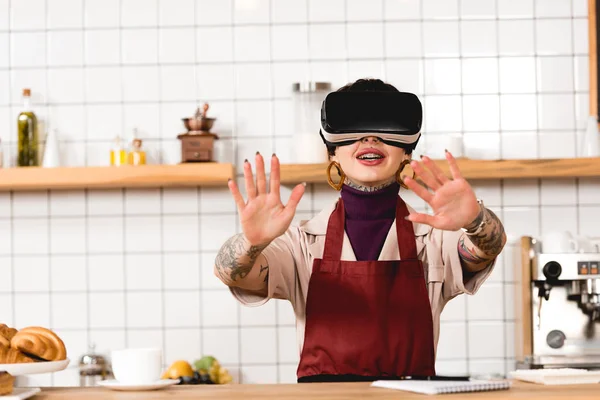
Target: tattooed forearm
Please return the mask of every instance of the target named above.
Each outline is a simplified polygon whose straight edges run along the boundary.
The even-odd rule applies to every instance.
[[[484,217],[486,213],[482,210],[478,213],[478,214],[474,221],[466,227],[464,228],[468,231],[473,231],[479,227],[479,226],[484,218]]]
[[[264,280],[265,283],[268,283],[269,273],[269,268],[268,264],[264,265],[265,266],[261,265],[260,267],[259,276],[264,272],[262,271],[266,271],[265,277]]]
[[[468,262],[474,264],[478,264],[486,260],[478,256],[473,248],[469,249],[465,243],[465,238],[463,235],[459,240],[458,248],[459,256],[464,262]]]
[[[255,246],[250,244],[246,239],[243,234],[238,234],[227,240],[218,253],[215,262],[215,270],[220,279],[226,284],[230,286],[236,286],[240,281],[248,277],[262,251],[268,245]],[[268,275],[268,265],[265,259],[264,265],[260,265],[260,270],[256,277],[266,270]]]
[[[484,268],[500,254],[506,241],[506,237],[503,225],[497,216],[490,209],[484,209],[472,224],[467,228],[467,232],[460,238],[458,245],[458,252],[464,266],[468,271],[475,272]],[[473,231],[481,225],[481,228],[474,232]]]

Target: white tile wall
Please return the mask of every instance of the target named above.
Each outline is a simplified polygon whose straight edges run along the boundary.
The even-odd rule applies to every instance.
[[[217,122],[221,160],[239,163],[259,150],[266,155],[276,151],[283,160],[292,160],[290,83],[300,79],[327,80],[337,87],[359,77],[374,76],[421,96],[425,112],[424,137],[418,151],[440,157],[448,134],[463,134],[466,156],[477,158],[577,157],[588,108],[587,1],[583,0],[374,0],[180,0],[176,3],[165,0],[0,0],[0,138],[8,150],[16,146],[14,119],[20,108],[22,88],[31,87],[34,107],[46,125],[57,129],[70,165],[108,165],[108,151],[115,135],[128,137],[136,127],[153,162],[179,163],[180,118],[191,114],[199,102],[209,101]],[[225,188],[19,192],[0,194],[0,321],[19,326],[36,324],[54,327],[67,342],[72,360],[94,343],[100,352],[131,345],[162,345],[166,363],[179,358],[192,360],[202,354],[214,354],[241,382],[294,382],[298,357],[293,311],[288,303],[272,301],[259,308],[242,308],[213,273],[213,261],[221,244],[239,228],[234,201]],[[513,243],[506,248],[488,282],[474,298],[457,297],[443,311],[437,373],[503,373],[513,368],[513,266],[518,257],[518,247]],[[511,237],[563,228],[599,237],[600,199],[598,179],[477,182],[474,190],[500,215]],[[338,196],[324,185],[310,187],[300,205],[297,219],[309,217]],[[77,385],[77,376],[71,371],[27,381],[32,384]],[[402,196],[416,209],[426,211],[425,204],[409,192]],[[282,188],[282,198],[287,199],[290,188]],[[5,166],[15,164],[9,152]]]

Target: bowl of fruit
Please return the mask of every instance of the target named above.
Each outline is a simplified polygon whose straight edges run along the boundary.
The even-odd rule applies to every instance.
[[[226,368],[221,365],[215,357],[211,356],[204,356],[191,364],[183,360],[174,361],[164,372],[160,379],[178,379],[180,385],[213,384],[227,384],[232,382],[232,377]]]

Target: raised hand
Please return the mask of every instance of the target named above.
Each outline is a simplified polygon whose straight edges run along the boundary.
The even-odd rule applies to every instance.
[[[412,161],[411,166],[416,175],[420,177],[431,191],[422,186],[413,179],[409,177],[404,178],[405,184],[431,207],[434,215],[419,213],[410,214],[407,219],[413,222],[424,223],[438,229],[454,231],[459,229],[468,227],[479,215],[480,207],[475,195],[470,185],[462,176],[455,159],[450,152],[446,152],[446,158],[448,162],[452,178],[448,178],[440,168],[427,156],[422,157],[423,162]]]
[[[267,193],[267,184],[263,157],[257,152],[255,157],[256,165],[256,183],[254,179],[251,166],[247,159],[244,163],[244,170],[245,186],[248,199],[244,200],[235,182],[231,179],[228,184],[237,206],[244,235],[252,246],[264,246],[285,232],[292,222],[297,206],[300,201],[305,190],[305,184],[299,184],[293,189],[287,204],[283,205],[280,196],[280,166],[278,158],[274,153],[271,159],[271,172],[269,182],[270,189]]]

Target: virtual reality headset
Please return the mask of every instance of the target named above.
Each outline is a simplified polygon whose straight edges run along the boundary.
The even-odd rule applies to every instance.
[[[330,146],[342,146],[350,144],[369,136],[376,136],[386,144],[413,150],[419,141],[422,122],[422,105],[417,96],[411,93],[403,92],[385,92],[377,91],[355,92],[333,92],[327,95],[322,104],[321,113],[321,128],[320,133],[325,143]]]

